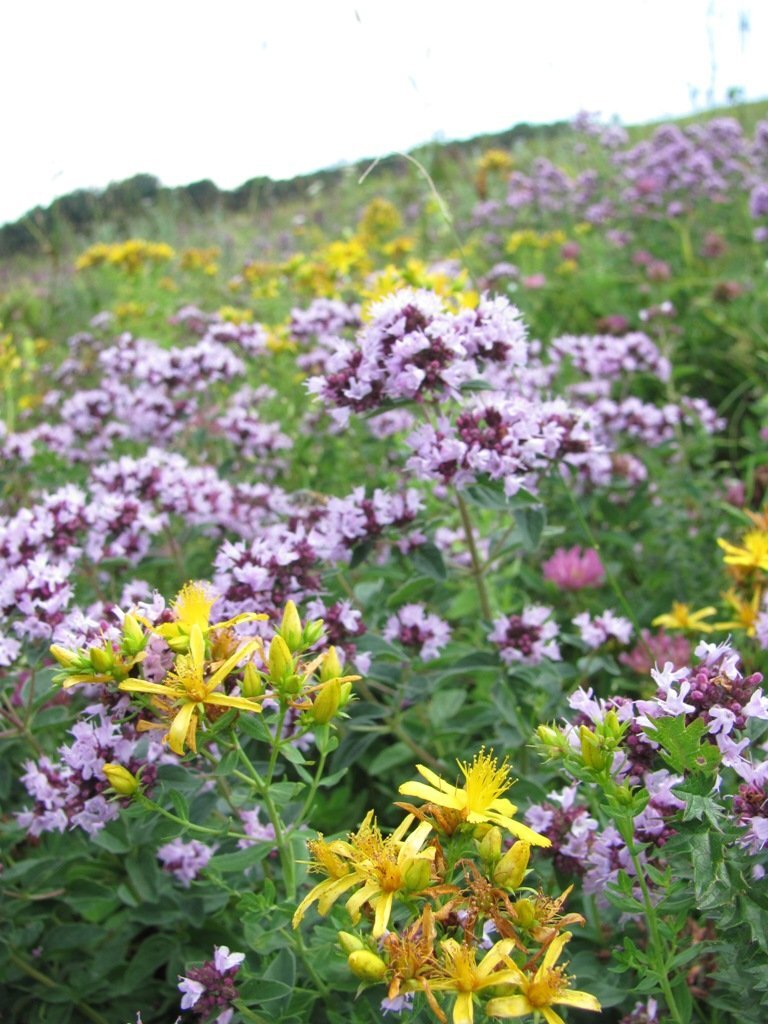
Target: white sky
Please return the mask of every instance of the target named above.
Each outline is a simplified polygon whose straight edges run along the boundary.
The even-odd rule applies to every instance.
[[[0,7],[0,139],[0,224],[78,187],[101,187],[139,172],[155,173],[168,186],[209,178],[228,189],[253,176],[287,177],[343,162],[402,150],[437,137],[449,139],[502,130],[522,121],[539,122],[571,118],[581,108],[619,116],[625,124],[688,112],[705,104],[708,92],[721,103],[730,87],[741,87],[748,99],[768,96],[768,0],[268,0],[2,0]],[[742,13],[749,19],[748,31],[739,29]]]

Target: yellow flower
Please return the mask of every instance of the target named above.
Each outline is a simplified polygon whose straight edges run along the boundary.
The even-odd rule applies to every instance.
[[[757,569],[768,571],[768,530],[753,530],[745,534],[743,540],[743,547],[739,547],[721,538],[717,540],[718,545],[725,551],[724,562],[729,565],[738,566],[748,570]]]
[[[435,848],[422,849],[431,828],[429,822],[421,822],[406,840],[405,835],[415,819],[413,814],[407,816],[389,837],[382,837],[371,810],[356,833],[350,835],[348,841],[338,840],[328,844],[321,841],[310,842],[308,846],[315,859],[310,867],[327,874],[328,878],[314,887],[298,906],[293,918],[293,927],[297,926],[312,903],[317,901],[319,914],[326,914],[335,901],[348,890],[357,885],[362,887],[345,903],[353,922],[359,920],[361,909],[367,902],[374,911],[373,938],[380,938],[387,929],[395,895],[402,891],[410,894],[426,887],[429,881],[430,866],[435,856]]]
[[[417,782],[408,782],[399,787],[399,792],[404,795],[418,797],[438,806],[448,808],[458,812],[462,821],[472,824],[491,823],[505,828],[514,835],[534,845],[548,847],[550,840],[512,818],[518,807],[501,795],[512,786],[507,759],[499,766],[497,759],[481,750],[475,757],[472,763],[457,762],[465,780],[463,788],[454,787],[443,781],[439,776],[423,765],[416,765],[417,770],[430,785]]]
[[[182,651],[187,649],[191,632],[194,627],[198,627],[205,636],[209,631],[223,629],[242,622],[268,619],[267,614],[243,613],[230,619],[210,624],[211,607],[219,600],[219,595],[212,594],[203,582],[188,582],[182,589],[172,603],[171,608],[175,615],[174,621],[157,626],[153,626],[144,619],[137,616],[141,622],[155,633],[164,637],[173,650]]]
[[[715,630],[730,630],[734,629],[745,630],[748,636],[754,637],[756,632],[756,624],[760,611],[760,604],[762,593],[761,587],[756,587],[750,600],[745,600],[732,588],[723,595],[725,599],[734,611],[735,615],[730,621],[715,623]]]
[[[678,602],[674,602],[670,613],[666,613],[656,617],[652,621],[652,626],[659,626],[670,629],[697,631],[705,633],[712,632],[715,627],[702,621],[717,612],[717,608],[709,606],[694,612],[689,605]]]
[[[457,995],[452,1014],[453,1024],[473,1024],[473,993],[488,987],[509,984],[517,984],[521,972],[507,958],[516,943],[510,938],[497,942],[486,954],[478,966],[475,949],[447,938],[441,944],[443,960],[440,966],[440,976],[427,982],[431,990],[455,991]],[[502,962],[508,965],[503,970],[495,970]]]
[[[165,738],[173,752],[183,756],[186,746],[196,751],[196,733],[200,716],[209,708],[231,708],[258,713],[262,710],[261,705],[250,699],[215,692],[237,665],[261,646],[260,640],[249,641],[223,662],[209,678],[205,679],[205,641],[200,624],[194,623],[189,631],[189,654],[177,656],[174,672],[170,672],[162,684],[135,679],[127,679],[118,686],[121,690],[132,693],[145,693],[157,697],[156,705],[172,719]]]
[[[564,966],[555,967],[564,946],[571,937],[571,933],[563,932],[551,942],[537,971],[531,977],[514,966],[506,973],[515,974],[514,983],[522,990],[519,994],[491,999],[485,1009],[488,1016],[507,1018],[521,1017],[530,1014],[541,1014],[548,1024],[564,1024],[562,1017],[552,1009],[552,1005],[563,1005],[599,1012],[601,1007],[596,997],[588,993],[567,988],[569,980],[564,971]]]

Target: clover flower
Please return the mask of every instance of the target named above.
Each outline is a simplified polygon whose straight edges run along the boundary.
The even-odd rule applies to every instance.
[[[565,591],[573,591],[601,585],[605,578],[605,571],[597,551],[591,548],[582,550],[578,545],[569,549],[558,548],[554,553],[542,566],[542,576]]]

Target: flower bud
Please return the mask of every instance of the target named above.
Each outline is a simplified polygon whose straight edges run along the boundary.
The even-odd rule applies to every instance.
[[[338,712],[341,696],[341,685],[338,678],[333,678],[323,685],[315,697],[312,707],[312,718],[319,724],[324,724],[330,721]]]
[[[339,707],[344,708],[351,698],[352,694],[352,684],[350,680],[341,684],[340,689],[340,702]]]
[[[343,669],[335,647],[331,645],[325,653],[323,661],[321,665],[319,676],[320,681],[323,682],[342,676]]]
[[[541,743],[550,748],[561,748],[562,744],[561,742],[562,738],[561,733],[555,728],[549,725],[544,725],[537,726],[536,734]]]
[[[338,937],[339,943],[343,951],[348,954],[365,949],[364,943],[357,935],[344,931],[338,931]]]
[[[301,621],[295,603],[290,600],[286,603],[279,631],[279,634],[285,642],[290,652],[294,652],[300,649],[302,645],[303,633]]]
[[[319,641],[324,634],[325,624],[321,618],[310,622],[304,627],[302,637],[302,643],[303,647],[307,648],[311,647]]]
[[[596,771],[601,772],[607,767],[611,760],[603,748],[600,740],[593,731],[583,724],[579,731],[581,743],[581,751],[584,764],[588,767]]]
[[[501,856],[502,842],[502,834],[498,826],[492,826],[484,835],[478,846],[478,852],[483,862],[493,865],[496,864]]]
[[[605,715],[603,722],[603,729],[604,735],[616,741],[620,741],[622,736],[623,730],[615,709],[611,708]]]
[[[403,872],[402,877],[405,888],[411,892],[419,892],[429,885],[431,870],[430,862],[424,858],[414,858],[407,866]]]
[[[513,845],[499,860],[493,872],[493,881],[504,888],[511,890],[517,889],[524,880],[530,856],[530,844],[523,840],[518,840]]]
[[[179,653],[184,654],[189,651],[189,635],[185,633],[180,633],[175,636],[165,637],[166,643],[173,652],[179,654]]]
[[[114,657],[112,651],[107,649],[92,647],[89,651],[89,656],[90,664],[97,673],[105,674],[110,673],[114,665]]]
[[[136,619],[132,614],[128,613],[124,616],[122,628],[122,648],[125,654],[130,655],[135,655],[141,652],[146,646],[147,639],[140,625]]]
[[[85,660],[81,654],[76,651],[72,651],[58,645],[50,645],[49,650],[52,655],[61,666],[66,669],[80,669],[89,667],[89,662]]]
[[[248,662],[245,667],[241,687],[242,695],[247,698],[254,698],[262,696],[265,691],[263,677],[262,673],[257,670],[252,662]]]
[[[381,958],[369,950],[361,949],[352,952],[349,956],[347,962],[350,969],[357,977],[365,981],[375,982],[383,979],[387,971],[387,965]]]
[[[530,929],[534,924],[536,920],[536,912],[534,903],[530,899],[525,898],[516,900],[514,907],[518,923],[525,929]]]
[[[122,765],[115,763],[105,763],[102,770],[110,785],[117,793],[123,796],[132,796],[139,788],[140,784],[138,778]]]
[[[268,662],[270,679],[274,685],[279,686],[294,670],[294,661],[290,650],[285,641],[280,635],[276,635],[270,643]]]

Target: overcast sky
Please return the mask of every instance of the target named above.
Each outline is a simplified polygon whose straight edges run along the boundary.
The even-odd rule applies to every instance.
[[[343,162],[405,149],[434,138],[463,138],[519,123],[567,119],[584,108],[631,123],[687,113],[710,98],[722,103],[729,88],[742,88],[747,98],[768,97],[768,0],[279,0],[5,0],[0,5],[2,136],[0,159],[0,224],[78,187],[101,187],[139,172],[153,173],[169,186],[209,177],[225,189],[254,176],[287,177]]]

